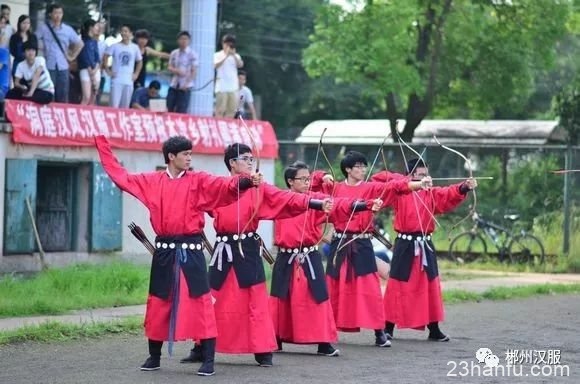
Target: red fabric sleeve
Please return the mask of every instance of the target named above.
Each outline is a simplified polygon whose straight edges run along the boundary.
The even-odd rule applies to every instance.
[[[262,190],[261,203],[259,207],[259,215],[260,219],[272,220],[293,217],[305,212],[308,208],[308,204],[311,197],[307,194],[293,192],[286,190],[282,190],[269,184],[263,183],[260,187]]]
[[[197,190],[199,194],[198,197],[198,208],[203,211],[208,212],[220,207],[234,203],[245,191],[240,191],[238,186],[240,181],[241,175],[233,176],[217,176],[204,172],[196,172],[196,176],[199,187]]]
[[[371,182],[387,182],[403,178],[406,178],[406,176],[402,174],[391,172],[387,170],[386,170],[375,173],[371,178]]]
[[[122,190],[132,195],[148,207],[147,193],[146,192],[151,189],[150,181],[156,173],[148,174],[129,174],[127,170],[123,167],[112,152],[110,145],[106,137],[101,135],[102,136],[95,136],[95,144],[103,167],[105,171],[116,185]]]
[[[393,205],[396,200],[397,196],[401,194],[406,194],[411,192],[408,185],[409,181],[407,177],[399,178],[392,181],[385,183],[370,182],[366,183],[371,190],[371,196],[377,196],[373,198],[381,198],[384,202],[383,206],[388,206]]]
[[[432,194],[434,203],[434,214],[442,214],[451,211],[461,204],[466,198],[468,194],[461,194],[459,190],[461,183],[445,187],[435,187],[430,190]]]
[[[332,186],[327,184],[323,183],[323,177],[328,174],[327,173],[322,171],[314,171],[311,175],[311,191],[314,192],[320,192],[331,195],[332,190]]]

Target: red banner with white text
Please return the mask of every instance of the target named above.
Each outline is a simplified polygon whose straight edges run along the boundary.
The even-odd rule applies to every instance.
[[[278,154],[278,142],[274,131],[270,123],[262,121],[246,121],[247,130],[240,120],[193,116],[185,114],[167,113],[158,113],[129,109],[118,109],[105,107],[52,103],[45,106],[26,101],[6,100],[5,105],[6,116],[13,126],[13,139],[14,143],[54,146],[94,146],[94,135],[105,135],[113,147],[125,149],[159,151],[164,140],[172,136],[183,135],[192,140],[194,153],[215,154],[223,154],[225,146],[233,143],[241,142],[253,147],[252,138],[262,158],[276,158]]]

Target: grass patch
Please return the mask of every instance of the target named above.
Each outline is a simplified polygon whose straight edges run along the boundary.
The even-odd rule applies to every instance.
[[[31,278],[21,278],[10,276],[0,279],[0,317],[11,317],[37,315],[53,315],[66,313],[71,310],[109,307],[142,304],[146,301],[149,276],[149,267],[145,265],[138,265],[125,262],[114,262],[101,265],[80,264],[62,269],[51,269],[40,273]]]
[[[493,287],[481,293],[472,292],[463,290],[452,289],[443,292],[443,298],[445,303],[450,304],[472,301],[478,302],[484,300],[507,300],[511,299],[524,298],[541,295],[568,294],[580,294],[580,284],[537,284],[533,285],[510,287]]]
[[[124,334],[137,335],[143,333],[143,320],[141,316],[132,316],[110,322],[102,322],[79,324],[65,324],[57,322],[47,322],[40,325],[31,326],[27,326],[11,331],[4,331],[0,332],[0,345],[5,345],[26,342],[57,342],[86,339],[92,339],[102,337],[108,335],[115,335]]]
[[[451,281],[468,280],[486,278],[493,278],[507,276],[507,273],[499,275],[478,273],[464,272],[457,270],[445,270],[441,272],[441,279],[445,281]]]

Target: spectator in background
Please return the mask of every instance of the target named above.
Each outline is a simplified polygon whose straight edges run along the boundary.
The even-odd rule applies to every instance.
[[[101,66],[109,65],[103,61],[105,52],[107,47],[107,43],[105,42],[106,38],[106,33],[105,35],[107,25],[107,21],[103,17],[98,24],[99,30],[98,45],[99,55]],[[104,86],[106,81],[105,71],[100,70],[100,77],[101,75],[99,86],[96,97],[96,104],[101,106],[101,96],[104,90]]]
[[[256,111],[254,105],[253,93],[252,93],[251,89],[246,86],[247,75],[244,70],[238,70],[239,92],[240,107],[243,114],[243,119],[256,120],[257,118]]]
[[[142,56],[142,60],[143,64],[134,85],[134,88],[137,89],[141,87],[145,87],[145,82],[147,70],[147,63],[150,56],[155,57],[162,59],[168,60],[170,58],[170,54],[164,52],[158,51],[149,46],[148,45],[150,41],[151,37],[150,33],[146,29],[142,29],[135,32],[135,40],[139,48],[140,52]]]
[[[11,24],[10,25],[11,8],[6,4],[2,4],[0,7],[0,16],[6,18],[6,25],[5,30],[4,32],[9,40],[13,33],[14,35],[14,30]]]
[[[10,53],[14,58],[12,70],[12,75],[14,77],[17,65],[25,59],[23,44],[27,42],[27,41],[31,41],[33,45],[38,46],[37,38],[35,34],[31,31],[31,21],[29,15],[20,15],[18,19],[17,26],[17,31],[10,38],[9,47],[10,45]]]
[[[99,28],[98,23],[94,20],[88,18],[83,25],[81,32],[84,45],[78,57],[78,64],[82,96],[80,105],[85,105],[94,104],[100,81],[101,76],[100,71],[100,59],[97,40],[99,32]]]
[[[10,56],[9,51],[5,48],[0,48],[0,102],[3,102],[7,93],[10,88],[11,81],[10,78]]]
[[[168,112],[183,113],[187,113],[190,101],[191,93],[196,75],[198,64],[198,55],[190,46],[191,37],[188,31],[181,31],[177,37],[178,49],[173,50],[170,55],[168,66],[168,70],[173,74],[168,92],[166,103]]]
[[[233,118],[239,105],[238,92],[239,88],[238,75],[238,68],[243,67],[243,62],[240,55],[236,53],[236,40],[234,36],[227,34],[222,39],[222,50],[214,53],[214,66],[216,70],[215,88],[216,100],[216,117],[222,117]]]
[[[135,109],[146,110],[150,110],[150,100],[159,98],[159,91],[161,87],[160,83],[156,80],[152,80],[147,88],[143,87],[140,88],[135,91],[131,103],[131,107]]]
[[[47,104],[53,101],[55,88],[46,65],[45,58],[37,56],[38,48],[31,41],[27,41],[23,46],[25,53],[25,60],[19,63],[16,69],[15,78],[15,87],[7,92],[6,99],[28,100],[41,104]]]
[[[37,37],[39,42],[39,46],[46,60],[46,64],[53,82],[56,88],[55,97],[56,102],[66,103],[69,101],[70,75],[69,71],[71,63],[75,61],[83,46],[82,40],[72,27],[62,22],[64,11],[62,5],[55,3],[48,6],[47,12],[48,22],[38,24]]]
[[[103,60],[103,68],[111,78],[110,106],[117,108],[129,108],[133,93],[134,83],[142,66],[142,57],[137,45],[132,42],[133,35],[131,26],[125,24],[121,28],[121,42],[114,44],[107,48]],[[107,64],[109,56],[112,58],[112,68],[109,68]]]

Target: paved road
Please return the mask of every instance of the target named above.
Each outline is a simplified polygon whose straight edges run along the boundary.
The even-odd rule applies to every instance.
[[[396,338],[391,349],[380,349],[369,345],[373,335],[369,332],[357,334],[341,334],[341,356],[336,358],[319,357],[312,354],[314,346],[289,346],[288,351],[275,356],[275,367],[261,368],[254,365],[252,355],[237,356],[217,355],[217,375],[210,378],[203,378],[193,375],[198,365],[180,365],[177,360],[187,352],[188,344],[178,344],[174,358],[162,357],[162,370],[155,372],[141,372],[136,369],[146,356],[146,341],[141,337],[109,337],[97,340],[48,344],[30,343],[0,347],[0,384],[56,383],[62,384],[95,383],[141,384],[150,383],[169,383],[174,384],[203,382],[220,383],[376,383],[445,383],[449,382],[476,383],[537,383],[580,382],[580,295],[560,295],[499,302],[466,303],[449,306],[447,310],[448,320],[442,328],[453,337],[450,343],[437,343],[425,341],[426,333],[396,331]],[[460,377],[465,363],[471,371],[471,365],[476,365],[475,352],[482,347],[489,347],[500,359],[500,364],[505,366],[505,351],[509,349],[528,350],[560,350],[562,364],[570,366],[570,377],[531,377],[529,364],[522,368],[523,377],[499,377],[501,371],[494,377]],[[452,361],[459,364],[453,372],[458,377],[447,377],[448,372],[454,367]]]

